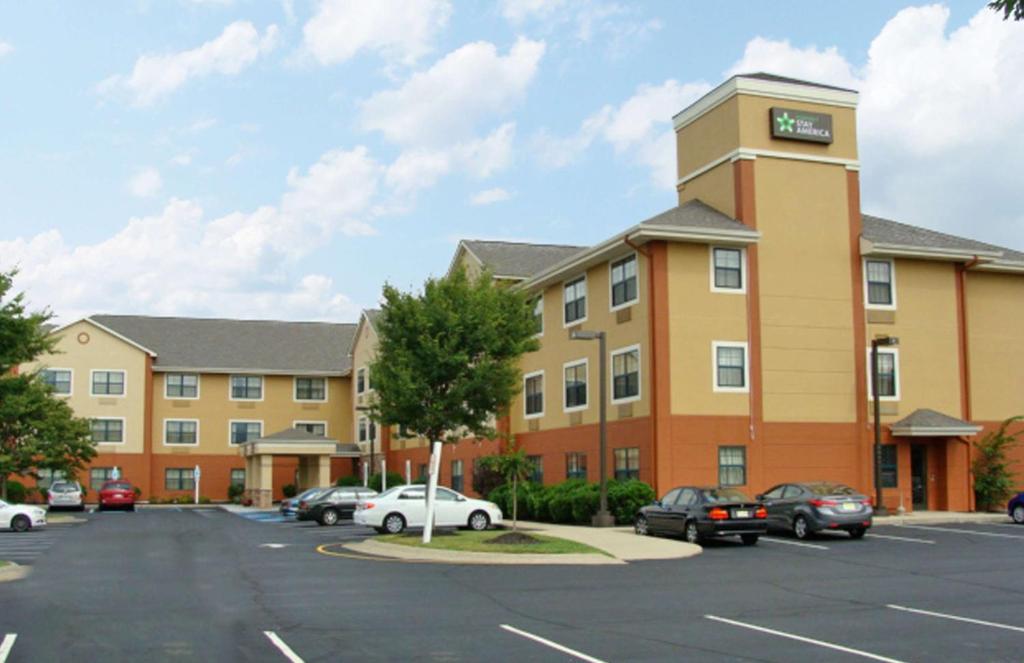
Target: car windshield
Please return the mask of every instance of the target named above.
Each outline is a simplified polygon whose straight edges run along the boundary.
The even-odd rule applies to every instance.
[[[809,484],[806,486],[813,494],[822,496],[837,495],[857,495],[856,491],[848,486],[841,484],[819,483],[821,484]]]
[[[79,489],[76,485],[67,483],[55,483],[50,487],[50,492],[61,493],[66,493],[75,492]]]
[[[325,492],[320,488],[313,488],[305,491],[296,499],[301,500],[308,500],[316,496],[322,492]]]
[[[716,489],[708,489],[701,491],[706,501],[712,503],[737,502],[745,502],[750,501],[744,493],[736,489],[726,488],[720,488]]]
[[[393,496],[398,493],[402,489],[406,486],[396,486],[385,491],[376,496],[380,498]]]
[[[113,482],[106,484],[103,488],[103,490],[132,490],[131,485],[125,482]]]

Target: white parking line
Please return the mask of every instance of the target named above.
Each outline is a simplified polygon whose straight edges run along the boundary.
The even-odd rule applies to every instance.
[[[1018,539],[1024,539],[1024,535],[1015,535],[996,532],[988,532],[955,528],[949,528],[932,526],[910,525],[895,525],[897,527],[933,531],[958,533],[1001,538]]]
[[[904,542],[927,544],[934,544],[937,542],[930,540],[905,537],[888,535],[876,534],[872,533],[870,534],[866,534],[866,537],[886,539]]]
[[[823,545],[806,543],[779,538],[762,536],[760,540],[774,543],[778,543],[821,550],[829,550],[829,547]]]
[[[18,634],[11,633],[7,633],[0,643],[0,663],[4,663],[7,659],[14,644]]]
[[[887,607],[891,609],[947,619],[1009,630],[1020,632],[1024,632],[1024,627],[1015,626],[982,620],[964,617],[931,611],[917,609],[888,603]]]
[[[296,654],[274,631],[264,631],[264,634],[285,657],[287,659],[292,663],[304,663],[303,659]]]
[[[706,619],[769,634],[802,642],[875,660],[891,663],[904,663],[903,661],[840,645],[771,629],[711,615],[704,615]]]
[[[559,644],[552,641],[516,628],[506,624],[501,624],[500,627],[505,630],[542,644],[556,650],[590,663],[606,663],[600,659],[588,655]]]

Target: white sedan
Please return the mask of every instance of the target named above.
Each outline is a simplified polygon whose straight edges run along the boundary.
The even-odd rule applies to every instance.
[[[394,487],[378,495],[358,503],[353,518],[354,523],[373,527],[382,533],[398,533],[409,527],[424,527],[426,508],[425,501],[426,485],[404,485]],[[503,518],[500,508],[492,502],[468,498],[452,490],[438,486],[435,506],[435,525],[442,527],[465,527],[478,531],[486,530],[489,526],[500,524]]]
[[[0,528],[9,528],[16,532],[24,532],[33,527],[46,526],[46,510],[30,505],[12,505],[0,499]]]

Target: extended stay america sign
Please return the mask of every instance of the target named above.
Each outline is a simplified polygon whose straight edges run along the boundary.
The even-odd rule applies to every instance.
[[[828,114],[796,110],[776,107],[771,107],[770,114],[772,137],[777,138],[806,141],[829,144],[833,143],[832,116]]]

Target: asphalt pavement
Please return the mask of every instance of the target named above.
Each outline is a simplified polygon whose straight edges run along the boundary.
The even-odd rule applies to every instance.
[[[325,543],[359,540],[372,533],[350,525],[331,528],[296,522],[260,522],[212,509],[89,514],[87,523],[65,530],[57,542],[37,556],[29,578],[0,585],[0,663],[30,661],[482,661],[857,661],[1021,661],[1024,646],[1024,574],[1019,573],[1024,528],[1002,523],[877,527],[861,542],[836,534],[804,543],[787,537],[766,537],[754,548],[731,542],[713,542],[696,558],[588,567],[524,566],[489,567],[412,563],[323,554],[316,549]]]

